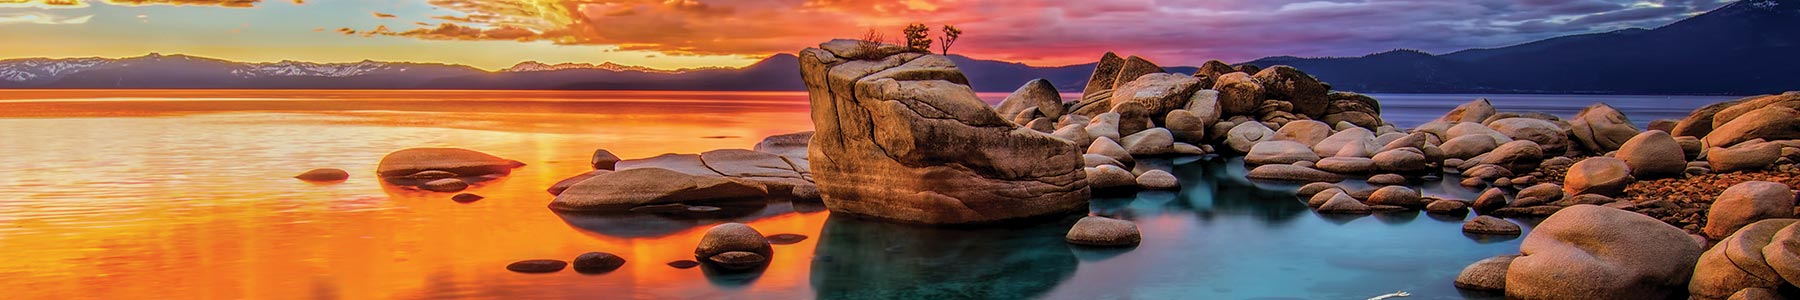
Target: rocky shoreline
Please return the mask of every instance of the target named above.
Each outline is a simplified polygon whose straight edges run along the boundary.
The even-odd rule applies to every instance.
[[[549,206],[558,212],[705,217],[737,203],[775,198],[818,203],[835,213],[903,223],[948,226],[1016,224],[1086,215],[1092,195],[1122,191],[1182,189],[1170,166],[1137,162],[1148,157],[1243,156],[1251,180],[1304,183],[1297,196],[1320,214],[1357,214],[1409,210],[1456,216],[1479,214],[1462,227],[1468,234],[1516,236],[1524,231],[1514,220],[1541,220],[1526,237],[1519,253],[1475,262],[1455,281],[1458,288],[1499,293],[1518,299],[1669,299],[1691,294],[1694,299],[1761,299],[1736,294],[1795,297],[1800,271],[1800,226],[1790,226],[1799,210],[1793,190],[1800,182],[1800,92],[1753,97],[1702,107],[1681,120],[1656,120],[1644,131],[1618,110],[1600,102],[1567,119],[1545,113],[1500,111],[1486,100],[1471,101],[1430,122],[1408,129],[1381,120],[1381,103],[1372,97],[1338,90],[1290,66],[1233,66],[1210,60],[1194,74],[1172,74],[1146,59],[1105,54],[1079,99],[1064,100],[1047,80],[1029,81],[995,107],[980,101],[956,66],[943,56],[913,52],[901,46],[837,39],[801,52],[801,75],[808,85],[815,131],[770,137],[753,150],[723,150],[623,160],[602,149],[594,153],[594,171],[567,179],[547,189],[557,197]],[[380,175],[392,184],[451,193],[521,166],[515,162],[462,149],[408,149],[383,160]],[[696,253],[698,264],[722,270],[756,271],[773,255],[765,238],[748,226],[732,223],[714,227]],[[1146,239],[1130,221],[1090,215],[1068,226],[1066,242],[1087,247],[1131,247]],[[1412,185],[1461,177],[1461,185],[1481,194],[1473,199],[1428,198]],[[315,171],[301,178],[343,180],[337,172]],[[1336,184],[1348,180],[1367,181],[1369,186]]]

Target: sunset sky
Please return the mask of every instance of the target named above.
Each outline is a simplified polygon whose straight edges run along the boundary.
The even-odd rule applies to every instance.
[[[278,61],[350,62],[364,60],[455,63],[490,69],[506,68],[521,61],[615,63],[665,68],[745,65],[774,53],[792,52],[835,37],[857,37],[872,27],[895,37],[906,23],[955,24],[968,34],[952,51],[978,58],[1017,61],[1035,65],[1062,65],[1090,62],[1107,50],[1145,56],[1167,65],[1194,65],[1211,58],[1237,62],[1268,56],[1355,56],[1403,47],[1438,53],[1476,47],[1496,47],[1561,35],[1661,25],[1723,5],[1719,0],[1322,0],[1129,0],[1113,1],[1037,0],[87,0],[0,0],[0,59],[26,57],[129,57],[155,52],[257,62]]]

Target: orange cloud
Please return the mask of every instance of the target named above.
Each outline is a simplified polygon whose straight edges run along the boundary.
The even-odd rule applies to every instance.
[[[396,15],[383,13],[379,12],[373,12],[373,16],[377,18],[396,18]]]
[[[110,5],[129,6],[164,5],[187,6],[210,6],[233,7],[253,7],[264,0],[102,0],[98,1],[76,0],[0,0],[0,8],[32,7],[37,8],[79,8],[88,7],[90,2],[96,2]],[[290,0],[296,4],[304,4],[304,0]]]
[[[549,41],[561,44],[586,44],[615,45],[627,50],[647,50],[676,55],[758,55],[793,51],[835,37],[856,35],[870,27],[894,28],[941,11],[948,3],[962,0],[713,0],[428,0],[429,4],[461,14],[432,16],[446,23],[384,35],[439,40],[494,40]]]

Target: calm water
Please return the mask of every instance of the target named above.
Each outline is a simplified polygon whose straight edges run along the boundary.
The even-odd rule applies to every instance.
[[[1346,218],[1317,216],[1291,195],[1294,186],[1245,182],[1241,162],[1223,159],[1158,161],[1181,177],[1184,190],[1095,198],[1093,212],[1137,221],[1147,238],[1133,250],[1101,250],[1071,247],[1060,241],[1067,224],[979,230],[899,226],[830,215],[817,203],[770,202],[724,220],[560,215],[544,208],[553,197],[542,190],[559,179],[586,171],[590,151],[602,147],[628,158],[725,148],[749,148],[765,136],[810,129],[804,93],[348,91],[0,91],[0,164],[10,171],[0,178],[0,268],[0,287],[14,299],[150,298],[209,299],[513,299],[538,298],[725,299],[955,299],[1360,299],[1405,289],[1416,299],[1490,298],[1456,291],[1450,281],[1464,265],[1488,256],[1516,252],[1518,239],[1465,236],[1459,226],[1464,217],[1403,213]],[[378,158],[395,149],[429,146],[470,148],[529,163],[508,177],[470,189],[489,198],[464,205],[449,200],[447,194],[418,193],[385,185],[372,177]],[[723,276],[662,265],[687,258],[709,223],[742,221],[767,234],[792,233],[813,237],[797,244],[777,246],[773,264],[762,274]],[[1593,101],[1608,101],[1640,122],[1681,114],[1719,98],[1576,96],[1491,97],[1502,110],[1541,110],[1567,116]],[[630,260],[623,269],[603,275],[511,273],[502,268],[512,261],[537,258],[568,259],[588,251],[612,252]],[[1387,118],[1406,125],[1433,118],[1474,95],[1380,95]],[[288,177],[319,166],[347,169],[354,178],[338,184],[308,184]],[[1428,193],[1457,199],[1474,196],[1450,181],[1422,183]],[[1004,94],[983,94],[993,102]]]

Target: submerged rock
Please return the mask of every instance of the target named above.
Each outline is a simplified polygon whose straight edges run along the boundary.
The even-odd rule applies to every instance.
[[[568,263],[560,260],[538,259],[534,260],[528,260],[520,261],[509,264],[506,268],[510,271],[524,273],[551,273],[560,271],[567,267]]]
[[[473,177],[493,174],[504,175],[509,174],[512,169],[523,165],[522,163],[471,150],[455,148],[410,148],[388,154],[380,162],[377,168],[378,175],[384,178],[404,176],[426,171],[442,171],[455,174],[459,177]]]
[[[1089,216],[1081,219],[1074,225],[1066,235],[1065,240],[1072,244],[1094,246],[1128,246],[1137,245],[1141,240],[1141,234],[1137,226],[1129,221],[1093,216]]]
[[[1310,182],[1338,182],[1344,179],[1341,175],[1300,166],[1281,164],[1273,164],[1259,166],[1251,170],[1248,174],[1248,178],[1257,179],[1285,181]]]
[[[348,179],[350,175],[346,171],[339,169],[323,168],[325,169],[316,169],[305,172],[294,177],[294,178],[306,181],[324,182],[331,181],[340,181]]]
[[[605,273],[618,269],[626,263],[625,259],[613,254],[602,252],[589,252],[578,256],[573,261],[572,265],[577,272],[587,274]]]
[[[695,175],[658,168],[639,168],[601,174],[575,184],[557,196],[549,207],[563,211],[624,211],[636,206],[658,204],[683,203],[695,203],[760,198],[767,195],[765,191],[754,186],[735,180],[720,177]]]
[[[817,131],[811,144],[811,171],[827,207],[835,212],[925,224],[957,224],[990,223],[1085,211],[1090,192],[1083,169],[1084,161],[1074,143],[1029,129],[1021,128],[999,115],[975,95],[966,78],[946,56],[900,53],[874,58],[840,56],[828,50],[813,48],[800,53],[802,76],[808,88]],[[857,43],[853,41],[835,41],[831,43]]]
[[[420,185],[419,188],[423,190],[435,192],[456,192],[464,190],[470,187],[468,183],[460,179],[452,178],[446,178],[444,179],[440,179],[428,181]]]

